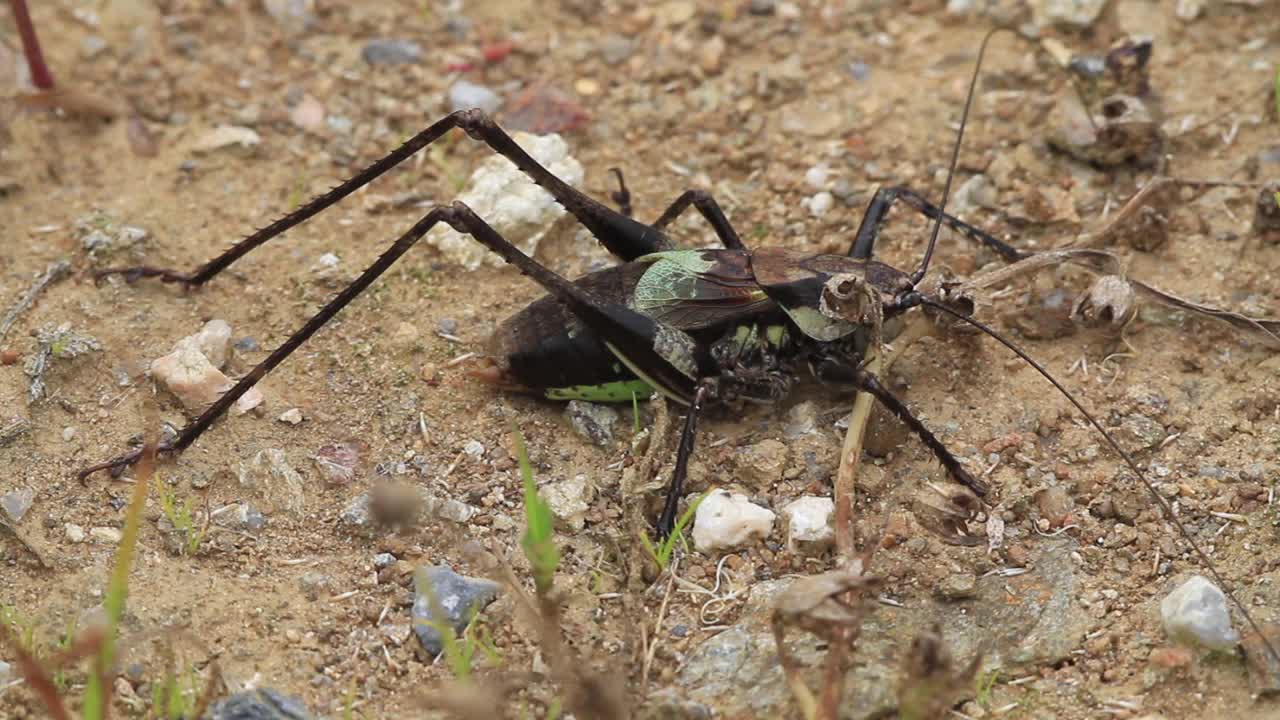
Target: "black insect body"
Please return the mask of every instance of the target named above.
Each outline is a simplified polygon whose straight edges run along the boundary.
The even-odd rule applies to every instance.
[[[877,233],[892,204],[898,200],[1013,259],[1020,252],[941,210],[905,188],[882,189],[874,197],[847,255],[817,255],[775,248],[747,250],[711,195],[695,190],[684,192],[652,226],[631,219],[625,184],[618,196],[624,212],[616,211],[572,188],[540,165],[486,115],[475,109],[449,114],[355,177],[243,240],[190,274],[146,266],[102,271],[98,277],[119,273],[131,281],[145,276],[198,287],[257,246],[320,212],[453,129],[460,128],[512,161],[573,214],[622,264],[570,282],[523,254],[461,202],[431,210],[313,318],[161,449],[171,452],[186,448],[225,410],[393,264],[436,223],[443,222],[476,239],[542,285],[549,294],[501,325],[491,345],[497,363],[489,378],[559,398],[628,401],[655,391],[689,408],[659,530],[670,532],[694,440],[698,415],[708,404],[738,401],[773,401],[785,396],[800,371],[807,366],[822,381],[840,383],[871,392],[913,429],[939,458],[953,478],[981,494],[986,491],[903,404],[860,366],[872,325],[899,315],[925,300],[915,288],[926,271],[924,263],[912,276],[870,258]],[[709,221],[725,249],[677,250],[662,229],[692,205]],[[830,285],[842,283],[864,287],[866,317],[850,314]],[[131,453],[81,472],[122,468],[137,458]]]

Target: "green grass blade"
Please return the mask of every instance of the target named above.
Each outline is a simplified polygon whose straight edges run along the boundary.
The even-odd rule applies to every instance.
[[[155,442],[152,438],[137,465],[136,480],[130,502],[126,512],[122,538],[117,549],[103,604],[107,621],[107,625],[100,648],[93,662],[86,686],[82,715],[85,720],[97,720],[106,716],[110,699],[111,670],[115,659],[115,638],[127,601],[129,576],[136,551],[146,497],[154,475],[155,461]]]
[[[513,428],[513,438],[523,483],[526,524],[526,530],[521,541],[521,546],[532,568],[536,587],[540,595],[550,591],[559,561],[558,549],[554,542],[554,519],[548,504],[538,493],[523,437],[518,430]]]

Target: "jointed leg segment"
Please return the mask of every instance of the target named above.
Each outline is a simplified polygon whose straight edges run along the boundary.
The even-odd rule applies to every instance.
[[[852,257],[866,259],[870,258],[881,227],[890,209],[896,201],[901,200],[931,220],[936,220],[940,213],[939,208],[919,194],[907,187],[890,187],[877,190],[866,210],[848,254]],[[988,233],[949,214],[941,213],[943,223],[954,230],[991,249],[1007,261],[1012,262],[1025,258],[1028,254],[999,240]]]
[[[968,487],[980,496],[984,496],[988,490],[985,484],[973,477],[959,462],[944,445],[911,411],[908,407],[880,382],[875,375],[862,369],[829,361],[818,365],[818,376],[825,381],[849,384],[872,395],[919,437],[956,481]]]
[[[629,218],[596,201],[559,179],[524,150],[484,112],[472,109],[452,113],[423,130],[387,155],[329,191],[239,241],[226,251],[189,273],[150,266],[108,269],[98,273],[97,278],[118,274],[130,281],[145,277],[156,277],[165,282],[177,282],[189,287],[200,286],[251,251],[340,201],[426,147],[454,128],[459,128],[508,159],[548,192],[598,238],[609,251],[625,261],[664,249],[669,245],[662,233]]]
[[[662,231],[686,210],[692,206],[705,218],[725,248],[731,249],[744,250],[745,246],[714,198],[707,191],[692,189],[684,192],[651,224],[652,228]],[[610,172],[614,174],[620,188],[610,196],[619,206],[622,213],[630,217],[632,213],[631,195],[626,185],[622,172],[617,168],[611,168]]]

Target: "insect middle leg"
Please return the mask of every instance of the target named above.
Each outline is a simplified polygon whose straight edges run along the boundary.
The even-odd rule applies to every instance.
[[[1027,253],[1003,242],[988,233],[953,216],[944,212],[917,192],[905,187],[898,186],[878,189],[866,209],[848,255],[856,258],[868,259],[872,256],[875,242],[890,209],[896,201],[901,200],[931,220],[937,220],[940,214],[945,225],[994,251],[1007,261],[1012,262],[1028,257]]]
[[[253,250],[330,207],[434,142],[454,128],[459,128],[509,160],[550,194],[613,254],[626,261],[668,248],[670,244],[662,232],[633,220],[593,199],[558,178],[525,151],[484,112],[473,109],[454,112],[428,127],[382,158],[334,188],[242,239],[218,256],[189,272],[149,266],[140,266],[106,269],[96,274],[98,279],[110,275],[123,275],[129,282],[144,277],[156,277],[165,282],[176,282],[188,287],[200,286]]]

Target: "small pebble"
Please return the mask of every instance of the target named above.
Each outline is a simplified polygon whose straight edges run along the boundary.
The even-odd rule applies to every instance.
[[[574,84],[574,88],[577,93],[584,96],[593,96],[599,93],[601,89],[600,84],[596,80],[589,78],[579,78]]]
[[[834,512],[834,502],[828,497],[804,496],[785,506],[782,511],[788,528],[787,547],[793,552],[803,552],[807,554],[818,554],[830,546],[834,539],[834,529],[832,523]]]
[[[111,527],[95,527],[89,530],[89,535],[92,540],[98,543],[112,545],[118,544],[122,538],[122,532],[120,529]]]
[[[692,533],[695,545],[700,552],[707,553],[735,548],[757,538],[765,538],[772,532],[775,514],[769,510],[754,504],[744,495],[736,493],[732,495],[718,488],[708,495],[699,505],[695,515]]]
[[[20,488],[0,494],[0,507],[12,522],[17,523],[23,518],[34,502],[35,494],[33,488]]]
[[[442,636],[433,624],[441,622],[450,624],[457,633],[462,633],[473,617],[495,600],[501,587],[493,581],[460,575],[449,567],[441,565],[419,568],[414,574],[415,597],[412,611],[414,631],[426,651],[434,657],[442,651]],[[445,617],[441,618],[436,616],[434,609],[443,610]]]
[[[265,527],[267,521],[264,515],[255,507],[247,503],[239,503],[236,509],[235,521],[236,525],[242,529],[250,531],[255,531],[260,530]]]
[[[326,594],[332,585],[332,581],[330,577],[322,573],[315,571],[308,571],[301,576],[300,581],[300,587],[305,597],[309,600],[314,602],[320,598],[322,594]]]
[[[422,49],[417,43],[406,40],[381,38],[368,41],[362,49],[361,55],[365,62],[374,65],[401,64],[416,63],[422,58]]]
[[[812,217],[817,218],[823,217],[834,205],[834,197],[829,191],[821,191],[806,200],[806,204]]]
[[[258,688],[241,692],[225,697],[214,704],[203,717],[207,720],[310,720],[312,717],[300,700],[268,688]]]
[[[1229,651],[1239,643],[1240,638],[1237,632],[1233,629],[1225,595],[1211,580],[1199,575],[1194,575],[1162,600],[1160,609],[1163,626],[1169,637],[1176,642],[1187,644],[1199,644],[1212,650]]]
[[[490,114],[494,113],[502,106],[502,99],[492,90],[484,86],[472,83],[465,80],[458,80],[449,88],[448,97],[450,106],[453,111],[476,108]]]
[[[390,553],[379,553],[374,556],[373,561],[374,567],[378,569],[382,569],[393,565],[397,560],[396,556]]]
[[[629,58],[634,50],[634,43],[627,37],[614,33],[609,33],[601,40],[599,46],[601,57],[606,64],[611,66],[620,64]]]
[[[292,408],[285,411],[278,417],[279,421],[295,426],[303,422],[304,418],[300,409],[296,408]]]
[[[977,590],[977,579],[973,573],[962,572],[948,575],[935,588],[935,595],[943,600],[955,601],[975,597]]]
[[[594,445],[603,446],[611,445],[614,441],[614,429],[619,419],[618,411],[604,404],[573,400],[567,404],[565,412],[575,432],[581,437]]]
[[[830,168],[825,165],[820,163],[809,168],[805,174],[805,181],[813,190],[821,190],[826,187],[830,176]]]
[[[554,517],[571,530],[578,531],[584,527],[586,514],[590,508],[590,503],[594,495],[594,488],[589,485],[584,475],[578,475],[571,479],[548,484],[538,489],[540,496],[546,501]]]
[[[779,481],[788,465],[788,447],[777,439],[767,439],[749,446],[734,455],[734,460],[741,478],[756,486],[766,486]]]
[[[75,543],[83,543],[86,539],[86,533],[82,526],[70,523],[64,524],[64,533],[68,541]]]
[[[188,149],[195,154],[205,154],[237,146],[246,149],[250,149],[260,144],[261,140],[260,135],[250,128],[239,126],[219,126],[197,137]]]

